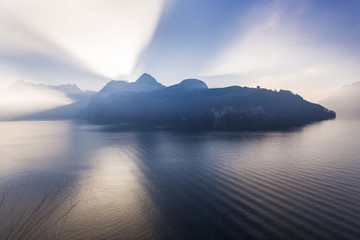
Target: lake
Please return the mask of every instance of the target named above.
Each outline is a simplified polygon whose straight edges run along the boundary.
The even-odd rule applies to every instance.
[[[16,202],[16,210],[33,205],[49,189],[61,189],[67,197],[66,203],[61,206],[60,212],[73,206],[59,232],[49,229],[58,239],[360,239],[360,121],[333,120],[313,124],[290,131],[252,132],[192,132],[170,131],[114,131],[110,128],[66,121],[0,122],[0,189],[10,189],[4,211]],[[1,217],[2,224],[11,218]]]

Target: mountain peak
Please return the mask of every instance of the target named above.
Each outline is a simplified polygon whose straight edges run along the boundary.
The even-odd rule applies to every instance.
[[[179,89],[187,91],[194,90],[204,89],[208,89],[208,87],[205,82],[202,81],[197,79],[186,79],[177,84],[170,87],[174,88]]]
[[[98,96],[106,97],[115,93],[126,92],[146,92],[158,90],[166,87],[156,81],[156,79],[150,75],[146,73],[144,73],[138,78],[136,82],[116,81],[114,80],[107,83],[105,87],[101,90],[99,92],[97,95]]]
[[[58,90],[67,94],[68,95],[84,94],[84,91],[81,89],[75,84],[61,84],[63,85],[52,86],[48,86],[54,89]]]
[[[137,79],[136,83],[145,84],[159,84],[154,77],[153,78],[150,74],[144,73]]]
[[[205,82],[202,81],[197,79],[186,79],[184,80],[179,84],[183,84],[182,85],[190,87],[194,89],[207,89],[208,87]]]
[[[27,82],[21,79],[18,79],[17,81],[13,83],[10,87],[34,87],[39,85],[40,84],[30,83],[32,82]]]

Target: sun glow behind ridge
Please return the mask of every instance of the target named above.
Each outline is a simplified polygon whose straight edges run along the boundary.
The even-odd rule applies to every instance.
[[[16,84],[9,88],[10,89],[0,91],[0,121],[5,120],[22,117],[26,115],[62,106],[67,105],[73,103],[73,100],[69,98],[63,93],[59,91],[54,90],[44,86],[34,85],[27,86],[26,84]]]
[[[16,0],[5,0],[0,3],[0,14],[10,20],[24,25],[29,31],[33,31],[65,50],[89,69],[108,79],[114,79],[131,74],[140,53],[151,39],[164,5],[164,0],[154,0],[150,1],[144,0],[131,1],[95,0],[61,1],[33,0],[26,1]],[[42,51],[40,44],[36,47],[28,45],[24,35],[8,34],[5,31],[0,42],[0,53],[12,47],[19,51],[34,51],[42,54],[55,55],[53,50]],[[0,29],[6,29],[0,23]],[[15,29],[8,29],[9,33]],[[66,71],[66,69],[59,69],[59,71]]]

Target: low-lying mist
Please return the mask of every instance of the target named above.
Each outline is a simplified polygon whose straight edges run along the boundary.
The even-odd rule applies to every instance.
[[[69,104],[71,104],[73,101],[63,93],[45,86],[38,85],[34,84],[27,84],[19,80],[18,82],[7,89],[0,91],[0,120],[7,120],[16,118],[24,116],[29,114],[38,112]]]
[[[338,90],[329,97],[322,101],[321,103],[327,107],[336,111],[339,118],[343,118],[352,119],[360,119],[360,82],[359,82],[346,86]]]

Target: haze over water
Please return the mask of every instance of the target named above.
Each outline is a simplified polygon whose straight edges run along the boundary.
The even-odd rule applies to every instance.
[[[20,199],[19,206],[26,205],[49,188],[56,188],[65,184],[65,189],[71,192],[70,199],[77,203],[66,222],[61,237],[65,239],[286,239],[360,239],[360,192],[358,188],[360,181],[360,121],[331,120],[306,126],[302,128],[284,132],[181,132],[159,131],[113,131],[108,128],[70,122],[0,122],[0,172],[1,186],[12,186],[10,200]]]

